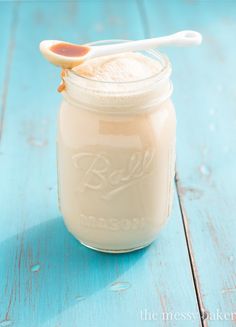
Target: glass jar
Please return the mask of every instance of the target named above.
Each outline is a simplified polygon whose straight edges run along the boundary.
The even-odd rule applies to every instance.
[[[170,98],[172,91],[172,85],[169,79],[171,71],[170,63],[167,57],[156,51],[151,50],[143,53],[160,62],[161,70],[158,74],[146,79],[133,82],[101,82],[82,77],[71,70],[66,71],[63,78],[65,87],[58,123],[58,184],[60,208],[67,228],[80,242],[86,246],[100,251],[117,253],[132,251],[147,246],[154,240],[170,214],[175,164],[175,132],[176,124],[175,111]],[[105,43],[120,42],[120,40],[112,40]]]

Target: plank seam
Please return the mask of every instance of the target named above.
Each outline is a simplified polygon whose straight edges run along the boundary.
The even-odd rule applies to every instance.
[[[139,14],[140,16],[143,27],[144,35],[145,38],[149,38],[151,34],[150,28],[149,26],[147,14],[145,8],[143,1],[144,0],[136,0]]]
[[[8,92],[10,79],[11,69],[11,64],[13,59],[13,55],[15,47],[15,39],[18,20],[18,18],[19,2],[17,1],[14,5],[13,10],[12,19],[10,27],[10,40],[8,44],[7,57],[4,76],[4,81],[2,94],[2,98],[0,110],[0,143],[2,139],[4,121],[7,103]]]
[[[175,182],[176,188],[179,206],[181,214],[184,232],[186,243],[188,253],[192,275],[195,291],[198,306],[201,322],[202,327],[207,327],[208,325],[207,321],[206,320],[208,315],[203,303],[201,292],[200,284],[196,263],[194,258],[192,242],[191,243],[191,238],[189,230],[188,220],[186,210],[185,210],[181,194],[181,187],[179,178],[177,173],[176,171]]]

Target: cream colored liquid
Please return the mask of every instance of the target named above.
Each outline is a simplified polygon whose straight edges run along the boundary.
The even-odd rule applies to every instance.
[[[171,101],[167,100],[150,111],[133,115],[124,115],[104,114],[99,112],[99,95],[92,107],[98,106],[97,111],[93,112],[78,107],[66,101],[62,103],[59,119],[58,144],[58,170],[60,207],[69,230],[79,240],[89,246],[106,251],[125,251],[145,246],[154,240],[159,230],[165,223],[170,212],[174,172],[175,148],[175,113]],[[102,58],[95,65],[87,63],[76,70],[82,75],[89,75],[100,80],[109,78],[128,81],[149,74],[161,68],[150,61],[129,54],[130,58],[121,68],[121,61],[116,67],[114,58],[108,69]],[[128,67],[131,60],[142,60],[139,68],[133,73]],[[136,97],[129,97],[129,101],[135,101]],[[121,73],[126,66],[125,74]],[[108,101],[116,101],[114,97]],[[114,73],[117,67],[118,74]]]

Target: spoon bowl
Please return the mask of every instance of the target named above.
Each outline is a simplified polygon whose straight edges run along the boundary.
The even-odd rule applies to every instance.
[[[77,45],[72,43],[56,40],[45,40],[40,43],[39,48],[44,57],[51,63],[57,66],[64,68],[72,68],[82,63],[87,58],[90,51],[90,46]]]

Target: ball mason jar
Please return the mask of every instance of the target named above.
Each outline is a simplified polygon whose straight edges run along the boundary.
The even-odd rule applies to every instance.
[[[148,78],[132,82],[111,82],[97,81],[80,76],[70,69],[66,71],[63,78],[65,86],[58,122],[58,187],[60,208],[67,228],[81,243],[88,247],[99,251],[116,253],[127,252],[142,248],[148,245],[156,238],[158,233],[169,217],[172,204],[172,193],[175,168],[175,138],[176,120],[174,107],[171,101],[172,85],[170,80],[171,68],[168,58],[159,52],[151,50],[143,53],[161,64],[161,71],[157,74]],[[117,42],[113,40],[105,43]]]

